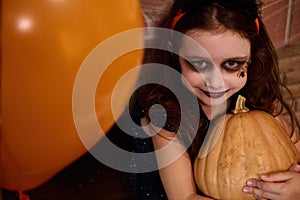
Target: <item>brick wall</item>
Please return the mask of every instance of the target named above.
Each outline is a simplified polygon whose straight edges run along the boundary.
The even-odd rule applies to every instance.
[[[300,0],[265,0],[264,5],[262,9],[262,14],[263,20],[269,33],[274,45],[277,50],[279,59],[279,64],[283,81],[292,93],[294,102],[294,109],[296,112],[299,119],[300,117],[300,19],[299,21],[300,13]],[[291,98],[285,92],[284,95],[285,99],[291,102]],[[292,14],[289,17],[289,12]],[[283,115],[287,118],[288,119],[287,115]]]
[[[294,102],[294,108],[296,111],[298,118],[300,118],[300,45],[290,45],[292,46],[288,46],[277,49],[278,54],[279,58],[279,64],[281,72],[281,76],[283,81],[292,93],[293,94]],[[289,97],[287,93],[284,93],[284,98],[288,100],[289,101],[291,101],[290,95]]]
[[[265,0],[264,5],[262,9],[262,14],[263,20],[269,33],[274,45],[277,50],[279,59],[279,64],[283,81],[292,93],[294,102],[294,109],[299,119],[300,117],[300,19],[299,21],[300,13],[300,0]],[[285,99],[291,102],[290,96],[286,93],[284,93]],[[289,17],[289,12],[292,14]],[[288,119],[287,115],[283,115],[287,118]]]
[[[271,38],[273,42],[275,47],[278,48],[282,47],[286,45],[291,45],[300,44],[300,23],[299,19],[300,15],[300,0],[265,0],[262,9],[262,17],[267,29],[268,29]],[[288,14],[290,10],[291,15]]]

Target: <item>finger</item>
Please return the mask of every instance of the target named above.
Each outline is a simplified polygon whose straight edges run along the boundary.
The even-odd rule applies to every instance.
[[[254,198],[257,200],[268,200],[264,198],[254,194],[254,188],[253,187],[249,187],[245,186],[247,187],[243,187],[242,191],[247,194],[253,194]]]
[[[300,165],[298,164],[293,165],[292,167],[290,167],[289,171],[292,172],[300,172]]]
[[[269,200],[267,199],[262,197],[258,197],[260,196],[254,194],[254,187],[250,187],[244,186],[246,187],[243,187],[242,191],[247,194],[253,194],[254,198],[257,200]]]
[[[268,192],[278,194],[282,189],[284,185],[283,184],[285,183],[280,183],[266,182],[258,180],[254,180],[252,179],[247,181],[247,186],[252,187],[253,187],[253,189],[249,191],[254,194],[255,190],[255,189],[259,189],[259,190]]]
[[[263,190],[262,190],[259,188],[253,188],[253,194],[255,198],[256,199],[263,200],[268,199],[277,200],[277,199],[279,200],[280,198],[279,194],[270,192]]]
[[[286,172],[278,172],[274,173],[266,174],[261,175],[260,177],[263,181],[272,182],[280,182],[290,180],[292,178],[292,174],[295,172],[288,171]]]
[[[254,195],[254,198],[257,200],[268,200],[268,199],[260,197],[259,197],[256,195]]]

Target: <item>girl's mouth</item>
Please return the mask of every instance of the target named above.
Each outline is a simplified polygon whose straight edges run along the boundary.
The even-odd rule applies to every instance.
[[[225,91],[221,92],[211,92],[200,89],[204,94],[210,98],[219,98],[226,94],[229,90],[229,89]]]

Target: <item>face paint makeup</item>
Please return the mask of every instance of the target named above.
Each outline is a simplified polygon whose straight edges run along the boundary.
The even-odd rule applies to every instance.
[[[248,65],[243,67],[242,67],[237,74],[237,77],[242,78],[244,78],[247,72],[247,69]]]

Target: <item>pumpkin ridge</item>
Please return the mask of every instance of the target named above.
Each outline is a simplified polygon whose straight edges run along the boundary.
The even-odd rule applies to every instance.
[[[231,173],[232,166],[229,166],[233,163],[229,163],[227,162],[229,161],[225,159],[226,160],[225,170],[223,169],[225,168],[219,168],[220,173],[219,171],[217,174],[218,176],[226,182],[225,186],[227,186],[225,189],[223,184],[218,184],[219,188],[218,187],[219,195],[220,196],[223,196],[224,199],[228,198],[228,193],[224,193],[225,192],[223,191],[230,190],[232,186],[230,182]],[[225,151],[231,147],[232,147],[230,140],[231,142],[231,140],[228,134],[230,134],[226,131],[232,123],[230,122],[236,117],[235,115],[231,115],[228,119],[225,125],[224,130],[222,133],[224,138],[222,142],[223,143],[222,146],[221,156],[219,156],[219,161],[223,160],[222,162],[224,163],[224,157],[225,158],[228,156],[230,156],[230,154],[227,154],[227,151]],[[220,195],[220,193],[223,193],[223,194]],[[225,175],[227,174],[228,176]]]
[[[286,147],[285,149],[286,145],[283,141],[282,142],[283,137],[287,136],[283,129],[282,129],[281,125],[277,124],[276,123],[277,128],[282,130],[282,136],[278,135],[279,134],[275,134],[273,135],[277,138],[278,142],[282,148],[281,147],[282,151],[284,151],[287,156],[286,157],[289,163],[290,162],[294,162],[291,158],[290,153],[291,155],[291,151],[289,151]],[[278,165],[280,165],[283,163],[281,162],[280,162],[278,158],[276,160]],[[276,120],[275,122],[274,120],[274,126],[275,124]],[[290,167],[289,165],[288,167]],[[284,168],[283,170],[285,170]]]
[[[242,165],[242,163],[236,163],[235,160],[241,160],[243,156],[238,148],[243,144],[242,139],[244,137],[243,134],[235,134],[238,133],[242,133],[244,125],[242,123],[244,115],[241,113],[238,115],[231,115],[226,124],[226,127],[223,132],[224,136],[224,141],[225,145],[221,146],[223,147],[222,154],[219,158],[223,158],[222,162],[226,165],[224,165],[225,170],[221,168],[219,174],[219,179],[224,180],[225,183],[218,185],[219,193],[224,193],[220,195],[225,199],[236,199],[235,194],[225,193],[228,191],[236,190],[236,184],[235,186],[236,180],[231,179],[237,174],[240,174],[240,171],[236,169],[236,165]],[[236,144],[231,141],[240,141],[240,143]],[[228,130],[235,130],[232,132],[226,130]],[[240,179],[241,177],[237,178]],[[234,123],[237,122],[239,123]]]
[[[288,155],[287,157],[289,162],[291,163],[295,163],[295,164],[299,162],[299,154],[298,154],[296,149],[294,145],[289,137],[285,132],[285,131],[282,126],[281,126],[277,120],[274,120],[274,126],[275,124],[277,128],[282,130],[282,136],[275,134],[278,139],[279,142],[282,147],[283,151],[285,151],[286,155]],[[283,142],[283,138],[285,139],[287,143]],[[295,158],[296,155],[297,159],[297,160],[292,158]],[[291,148],[287,148],[288,145]]]
[[[290,142],[289,145],[288,145],[280,140],[279,141],[281,144],[284,150],[285,151],[289,162],[296,164],[299,162],[299,154],[298,154],[296,149],[294,145],[291,141],[289,137],[287,136],[289,135],[284,134],[282,137],[288,138],[286,139]],[[278,124],[282,129],[283,131],[283,128]],[[297,157],[297,159],[293,159],[296,157]]]
[[[236,186],[245,185],[244,180],[255,177],[258,178],[257,174],[253,174],[254,170],[248,171],[249,166],[253,166],[253,163],[256,158],[256,154],[249,154],[247,158],[245,154],[239,154],[239,159],[240,163],[236,163],[237,165],[232,168],[228,176],[236,177],[234,181],[236,185],[232,188],[228,188],[228,190],[235,191],[240,190],[232,194],[225,193],[232,196],[230,196],[225,199],[240,199],[240,196],[244,196],[243,199],[253,199],[252,197],[241,192],[241,188],[237,188]],[[262,139],[263,137],[260,132],[257,137],[259,142],[255,144],[250,144],[246,142],[252,140],[254,134],[249,133],[247,127],[254,127],[257,123],[256,118],[249,114],[240,113],[240,114],[236,116],[232,119],[234,123],[239,125],[235,131],[240,134],[241,137],[237,139],[241,143],[238,143],[240,148],[241,146],[240,152],[251,152],[253,145],[257,148],[263,145],[265,140]],[[233,130],[234,127],[228,127],[229,130]],[[258,162],[262,164],[263,160],[261,160]],[[232,170],[237,169],[235,172]],[[258,129],[258,131],[262,131]],[[259,157],[262,155],[258,156]]]
[[[242,147],[243,151],[241,152],[245,152],[246,151],[246,147],[245,143],[246,139],[246,135],[245,137],[246,134],[242,134],[243,138],[242,139],[243,142],[241,143],[243,144]],[[246,174],[247,172],[248,171],[244,170],[242,174],[240,175],[239,182],[241,178],[246,176]],[[249,164],[248,159],[245,158],[245,169],[246,169],[247,169]],[[243,122],[242,126],[243,124],[242,130],[246,129],[244,128],[245,126]]]
[[[247,142],[249,139],[249,134],[247,134],[247,127],[250,123],[252,125],[256,123],[251,115],[242,113],[239,115],[241,121],[238,123],[242,125],[240,133],[241,132],[242,133],[241,144],[241,152],[249,152],[249,146],[247,146]],[[253,178],[253,177],[249,172],[247,169],[251,166],[251,162],[249,161],[253,160],[252,158],[250,159],[245,155],[247,154],[243,153],[240,159],[242,163],[241,166],[242,167],[239,176],[235,181],[238,186],[240,182],[241,185],[246,185],[246,184],[245,180],[249,178]],[[236,194],[236,199],[239,199],[239,196],[244,196],[244,199],[254,199],[250,195],[242,193],[242,188],[238,188],[241,189],[237,192],[241,194]]]
[[[292,159],[296,157],[294,149],[295,148],[288,137],[283,129],[277,121],[270,114],[266,113],[264,113],[261,111],[255,111],[255,113],[259,113],[260,112],[260,114],[256,114],[257,118],[258,121],[263,122],[261,121],[268,123],[269,126],[268,133],[264,134],[266,140],[269,146],[271,143],[272,145],[277,147],[278,148],[273,148],[269,155],[272,155],[273,159],[269,159],[275,161],[275,163],[271,164],[269,169],[265,169],[269,172],[275,171],[273,166],[277,166],[277,167],[276,171],[281,170],[288,170],[289,166],[288,167],[287,163],[295,163],[295,159]],[[286,155],[284,157],[274,156],[276,155],[280,155],[282,154]]]
[[[288,139],[287,140],[290,142],[288,146],[293,150],[289,151],[288,152],[288,148],[283,148],[288,156],[290,162],[294,162],[295,164],[299,162],[300,161],[299,158],[300,160],[299,156],[300,157],[295,146],[294,147],[294,143],[292,142],[290,137],[286,134],[284,134],[283,138],[284,137]],[[281,129],[282,129],[283,133],[285,133],[285,131],[284,129],[276,119],[274,122],[274,124],[275,122],[277,126]],[[286,145],[281,141],[283,140],[279,140],[279,142],[280,142],[282,146],[286,147]],[[292,159],[295,158],[296,155],[297,159],[298,160]]]
[[[221,148],[217,148],[219,149],[217,156],[218,159],[216,160],[217,162],[214,161],[211,163],[215,163],[216,165],[217,166],[213,166],[220,170],[220,168],[218,167],[220,163],[221,154],[222,154],[224,146],[224,136],[225,138],[224,129],[225,131],[227,127],[227,123],[229,119],[230,121],[230,117],[226,117],[224,120],[225,123],[222,123],[222,126],[221,133],[217,133],[219,136],[217,143],[214,145],[217,146],[217,145]],[[218,189],[214,191],[215,195],[214,196],[218,198],[220,198],[220,191],[223,191],[219,189],[220,185],[221,184],[217,184]],[[219,178],[219,177],[221,173],[218,171],[215,176],[214,180],[215,184]],[[209,192],[209,194],[214,194],[210,192]]]
[[[203,176],[201,176],[205,178],[204,179],[203,183],[200,184],[203,186],[203,193],[204,191],[207,195],[208,193],[208,188],[206,182],[207,184],[207,177],[208,179],[207,172],[207,167],[205,166],[209,166],[206,164],[210,161],[207,159],[203,160],[205,161],[202,165],[204,169],[203,172]]]
[[[248,158],[247,157],[246,162],[247,168],[250,164],[250,166],[253,165],[253,161],[258,158],[256,158],[256,154],[250,154]],[[253,124],[257,123],[256,119],[251,115],[249,115],[247,121],[252,127],[253,125]],[[256,149],[258,144],[255,142],[253,142],[254,144],[249,143],[246,149],[246,146],[245,149],[246,151],[250,151],[253,147],[253,144],[254,146]],[[263,140],[259,138],[261,137],[259,133],[257,134],[256,135],[256,139],[261,143]],[[246,176],[245,174],[245,177],[254,178],[250,176],[252,176],[251,172],[248,172]],[[251,135],[247,134],[246,135],[245,141],[249,140],[249,136],[251,140]],[[259,129],[258,131],[260,131]]]
[[[273,156],[271,157],[273,158],[268,160],[273,161],[268,165],[269,167],[260,172],[262,173],[269,173],[274,171],[274,166],[277,166],[276,172],[279,169],[283,169],[282,165],[284,165],[284,163],[287,163],[286,156],[287,158],[287,151],[283,147],[280,136],[279,137],[278,130],[275,132],[274,128],[275,129],[279,128],[275,126],[274,125],[274,121],[275,119],[269,114],[265,112],[261,111],[254,111],[254,113],[256,117],[258,124],[260,121],[260,123],[268,125],[268,129],[266,130],[269,132],[263,132],[262,136],[263,135],[267,144],[265,144],[271,147],[268,152],[268,157]],[[285,159],[275,155],[279,155],[281,154],[286,154]],[[272,146],[276,146],[276,148],[272,148]]]

